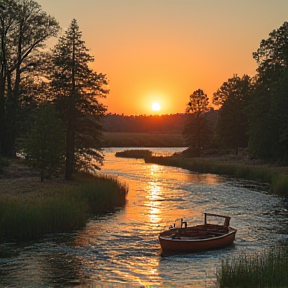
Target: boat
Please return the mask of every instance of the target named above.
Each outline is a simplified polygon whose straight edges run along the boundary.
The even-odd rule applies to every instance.
[[[160,245],[163,251],[171,251],[184,252],[189,251],[193,252],[206,250],[217,249],[226,247],[230,245],[234,242],[237,230],[229,226],[231,217],[216,214],[208,213],[204,213],[204,224],[197,225],[188,227],[187,222],[182,218],[175,221],[174,226],[172,226],[167,230],[160,233],[158,237]],[[214,224],[208,223],[208,217],[210,216],[219,218],[224,218],[224,224]]]

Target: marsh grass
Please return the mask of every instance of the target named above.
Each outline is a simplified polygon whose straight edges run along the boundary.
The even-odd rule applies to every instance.
[[[0,199],[0,240],[9,239],[15,241],[24,241],[37,239],[47,233],[68,232],[83,227],[91,215],[107,211],[112,211],[116,208],[124,206],[128,189],[125,184],[120,183],[117,179],[106,177],[95,177],[82,174],[77,176],[76,185],[68,185],[59,189],[55,189],[47,191],[43,194],[39,194],[36,198],[25,198],[18,196]]]
[[[217,277],[220,288],[249,288],[282,287],[288,287],[288,253],[287,248],[270,248],[269,250],[258,253],[250,254],[246,253],[236,257],[236,256],[229,260],[222,261],[222,265],[217,273]]]
[[[269,184],[270,192],[282,196],[288,196],[288,174],[282,174],[270,168],[263,166],[255,166],[236,164],[232,164],[214,161],[195,159],[179,157],[171,156],[173,157],[151,157],[145,158],[145,163],[154,163],[162,165],[166,165],[179,167],[193,171],[201,173],[210,173],[230,176],[259,182]]]

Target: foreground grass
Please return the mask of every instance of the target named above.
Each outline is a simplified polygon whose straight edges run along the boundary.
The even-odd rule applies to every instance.
[[[288,196],[288,174],[284,174],[277,171],[277,170],[270,167],[262,166],[254,166],[237,164],[223,163],[215,161],[211,161],[203,159],[199,159],[179,157],[171,156],[173,157],[149,157],[145,159],[146,163],[154,163],[162,165],[166,165],[178,167],[202,173],[209,173],[232,176],[238,178],[256,181],[269,184],[270,188],[270,192],[276,194],[280,196]]]
[[[113,178],[105,177],[95,177],[85,174],[77,176],[75,184],[64,186],[59,189],[48,190],[43,194],[39,193],[38,197],[23,198],[23,196],[3,197],[0,200],[0,241],[8,240],[19,241],[24,241],[37,239],[47,233],[64,232],[68,232],[83,227],[91,215],[106,211],[111,211],[116,208],[124,206],[128,189],[127,187]]]
[[[243,254],[230,260],[222,261],[222,265],[217,274],[218,282],[220,288],[247,288],[280,287],[288,287],[288,251],[283,248],[271,248],[270,250],[257,254]]]

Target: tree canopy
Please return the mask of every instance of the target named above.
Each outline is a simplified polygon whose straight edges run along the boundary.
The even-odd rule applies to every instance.
[[[191,114],[191,117],[185,125],[183,132],[183,136],[186,142],[188,147],[190,148],[191,154],[200,155],[201,150],[210,139],[211,134],[211,130],[209,126],[209,121],[203,115],[210,110],[209,106],[209,99],[207,95],[203,90],[199,89],[193,92],[190,96],[189,101],[186,108],[186,113]]]
[[[65,35],[61,37],[53,50],[52,59],[52,68],[50,78],[53,93],[56,100],[56,105],[62,116],[66,125],[66,166],[65,179],[71,179],[76,167],[78,169],[90,167],[88,169],[99,169],[99,164],[102,165],[103,156],[99,149],[100,145],[101,129],[101,125],[99,119],[103,116],[106,109],[97,99],[104,97],[108,94],[106,74],[98,74],[89,68],[89,64],[95,60],[89,53],[82,38],[82,34],[75,18],[71,23],[70,27],[65,31]]]
[[[21,108],[21,97],[25,96],[21,86],[24,80],[30,75],[37,76],[36,72],[42,64],[42,55],[46,40],[56,35],[59,30],[59,25],[55,18],[50,16],[42,10],[41,6],[36,2],[32,0],[5,0],[5,7],[0,14],[0,41],[1,45],[0,52],[1,56],[0,71],[0,140],[1,150],[4,155],[11,156],[15,155],[16,151],[16,141],[21,121],[19,116]]]
[[[248,123],[245,111],[245,108],[248,102],[251,85],[251,80],[249,76],[245,75],[241,78],[235,75],[227,81],[223,83],[221,87],[213,95],[213,103],[216,105],[222,105],[219,110],[219,114],[216,129],[217,136],[219,137],[220,141],[224,143],[228,148],[234,148],[236,156],[238,153],[238,147],[246,147],[248,142],[247,134],[248,130]]]
[[[287,147],[285,147],[285,137],[283,133],[287,128],[288,123],[285,115],[288,113],[279,107],[287,107],[288,97],[287,87],[284,83],[286,78],[288,61],[288,22],[285,22],[280,28],[272,31],[267,39],[261,41],[260,46],[257,51],[252,54],[258,65],[257,73],[254,83],[249,106],[247,108],[249,124],[249,152],[251,157],[260,158],[275,158],[282,159],[283,163],[287,163]]]

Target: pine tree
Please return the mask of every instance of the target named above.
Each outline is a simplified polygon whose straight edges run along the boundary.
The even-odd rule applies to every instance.
[[[74,18],[64,36],[59,39],[58,44],[54,47],[52,56],[53,66],[53,71],[51,71],[51,85],[55,95],[57,108],[60,112],[66,124],[66,159],[65,180],[71,180],[75,169],[99,169],[99,164],[101,165],[103,160],[103,156],[100,150],[101,126],[99,120],[103,116],[106,109],[98,100],[99,97],[104,97],[110,92],[106,89],[108,82],[106,77],[103,73],[98,74],[89,68],[89,64],[94,61],[93,57],[88,54],[89,50],[86,48],[85,43],[82,39],[82,33],[79,29],[77,22]]]

